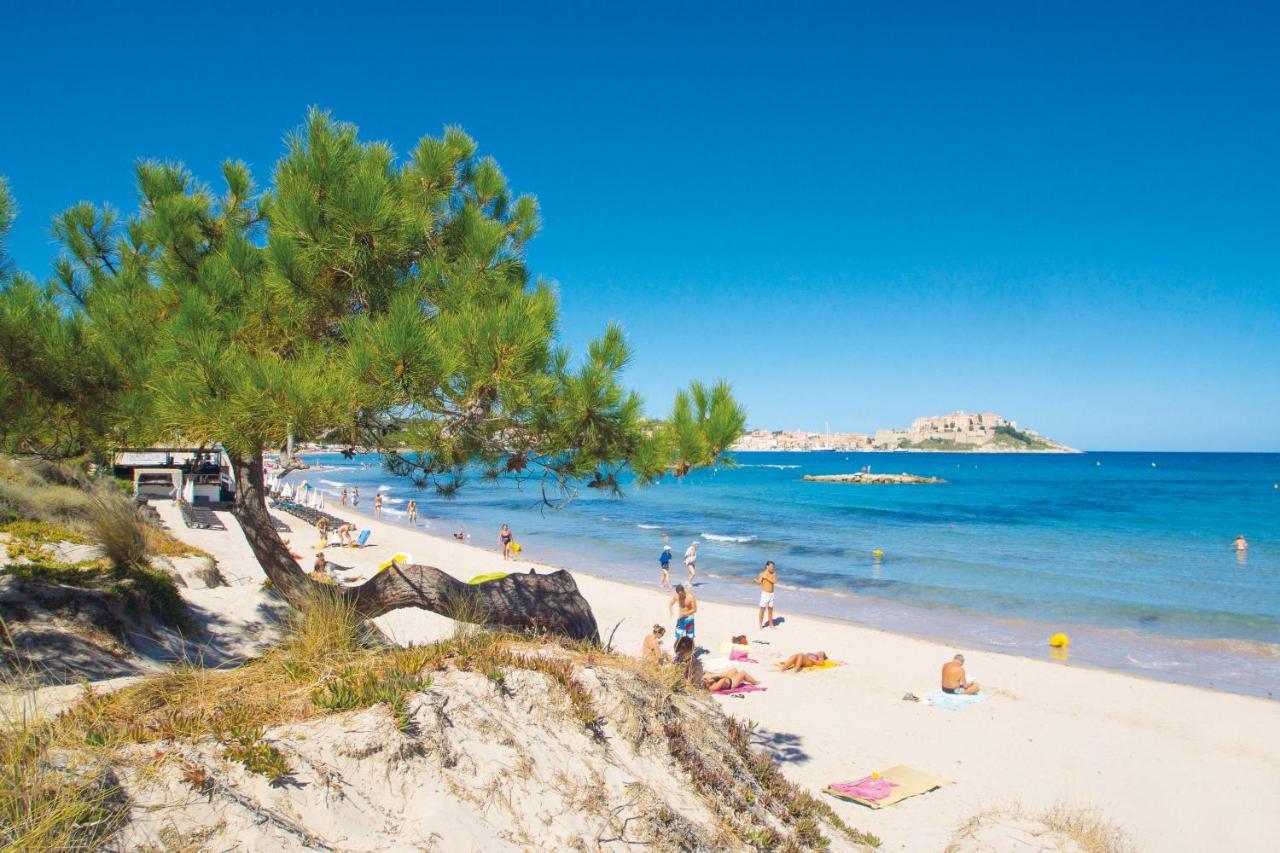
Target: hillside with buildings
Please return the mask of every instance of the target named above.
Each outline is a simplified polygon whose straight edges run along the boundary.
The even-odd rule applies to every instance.
[[[1020,428],[1017,423],[994,413],[969,413],[957,411],[948,415],[916,418],[907,429],[880,429],[873,434],[850,432],[813,432],[757,429],[746,432],[730,449],[737,451],[845,451],[1030,452],[1069,453],[1078,451],[1031,430]]]

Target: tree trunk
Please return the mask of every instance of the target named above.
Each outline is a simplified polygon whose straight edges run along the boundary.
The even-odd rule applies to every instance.
[[[569,572],[562,570],[549,574],[516,574],[475,585],[467,584],[432,566],[412,565],[387,568],[359,586],[340,588],[361,617],[371,619],[402,607],[418,607],[461,621],[558,634],[598,644],[600,640],[595,616]],[[276,531],[266,507],[262,454],[231,457],[238,489],[232,511],[258,561],[275,589],[296,607],[303,607],[313,582],[292,557]]]

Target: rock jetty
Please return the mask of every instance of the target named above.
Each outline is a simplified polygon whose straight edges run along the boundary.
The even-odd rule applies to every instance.
[[[936,477],[925,477],[906,473],[894,474],[886,474],[860,472],[848,474],[822,475],[807,475],[803,476],[803,481],[818,482],[880,485],[885,484],[941,484],[947,481]]]

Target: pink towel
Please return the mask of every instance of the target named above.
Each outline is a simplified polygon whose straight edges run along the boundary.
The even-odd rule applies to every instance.
[[[738,687],[716,691],[714,695],[730,695],[754,692],[762,692],[768,689],[764,686],[748,684],[744,683]]]
[[[736,661],[752,663],[758,663],[758,661],[752,658],[750,658],[746,650],[734,649],[730,651],[729,657],[730,661]]]
[[[855,782],[835,783],[828,786],[831,790],[846,796],[876,801],[886,798],[890,795],[892,786],[896,788],[896,784],[882,778],[875,778],[868,776]]]

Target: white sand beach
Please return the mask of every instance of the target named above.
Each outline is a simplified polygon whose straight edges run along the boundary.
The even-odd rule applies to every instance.
[[[956,712],[902,699],[907,691],[924,698],[938,687],[939,667],[962,649],[846,623],[788,615],[785,589],[778,594],[779,627],[758,631],[755,609],[702,601],[697,616],[697,638],[712,659],[724,657],[720,644],[734,634],[748,634],[756,664],[742,664],[769,689],[739,698],[717,698],[729,714],[757,723],[761,745],[774,753],[787,775],[816,793],[830,783],[851,780],[903,763],[954,783],[879,811],[826,797],[848,823],[881,836],[884,850],[943,851],[959,827],[985,811],[1019,809],[1031,815],[1056,806],[1096,812],[1126,832],[1141,851],[1272,850],[1280,833],[1280,703],[1059,663],[967,650],[967,671],[990,695],[989,700]],[[503,563],[493,539],[468,545],[336,507],[327,508],[373,530],[369,548],[326,550],[330,561],[369,571],[398,551],[464,579],[484,572],[550,570],[529,558]],[[578,584],[594,608],[603,636],[621,650],[635,649],[655,622],[671,627],[666,594],[652,589],[616,582],[573,569]],[[213,552],[229,577],[260,580],[236,525],[227,513],[228,532],[218,534],[171,525],[175,534]],[[398,642],[425,642],[452,630],[451,620],[421,611],[398,611],[380,619],[380,626]],[[845,666],[800,674],[776,672],[774,662],[795,652],[822,649]],[[309,569],[317,534],[294,517],[277,513],[293,530],[292,543]]]

